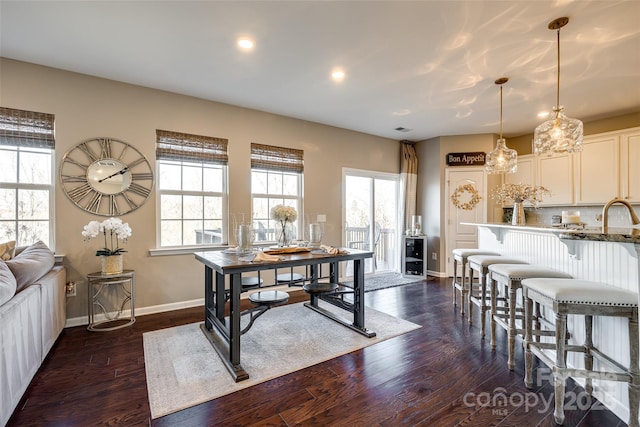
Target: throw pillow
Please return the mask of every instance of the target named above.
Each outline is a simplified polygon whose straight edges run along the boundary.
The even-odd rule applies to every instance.
[[[7,265],[15,277],[17,284],[17,292],[34,283],[48,272],[53,266],[55,262],[54,254],[43,242],[39,241],[21,250],[13,259],[6,261]]]
[[[10,300],[15,294],[17,285],[16,280],[10,269],[8,267],[5,262],[0,260],[0,306]]]
[[[16,241],[8,241],[10,242],[0,243],[0,260],[6,261],[12,259],[15,255]]]

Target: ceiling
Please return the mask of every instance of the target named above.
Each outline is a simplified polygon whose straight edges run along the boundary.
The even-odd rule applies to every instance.
[[[531,133],[542,120],[536,113],[550,110],[556,103],[557,51],[556,32],[546,27],[552,19],[567,15],[571,22],[561,30],[561,100],[568,116],[588,121],[640,111],[640,1],[539,0],[515,1],[4,1],[0,3],[0,56],[264,111],[395,139],[421,140],[444,135],[499,133],[500,101],[496,79],[505,76],[511,80],[503,86],[504,134],[507,138]],[[251,36],[257,44],[251,53],[236,49],[237,36]],[[334,67],[343,67],[347,77],[340,84],[331,80],[330,73]]]

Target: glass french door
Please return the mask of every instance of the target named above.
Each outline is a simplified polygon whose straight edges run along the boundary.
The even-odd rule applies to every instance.
[[[343,173],[343,187],[344,247],[373,251],[374,257],[365,261],[365,273],[373,273],[383,271],[398,271],[399,259],[399,238],[398,187],[399,179],[397,175],[377,172],[346,169]],[[346,275],[352,275],[348,265]]]

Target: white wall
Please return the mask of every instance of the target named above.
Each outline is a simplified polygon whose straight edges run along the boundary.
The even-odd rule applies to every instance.
[[[135,146],[155,165],[155,130],[162,129],[225,138],[229,139],[229,208],[231,213],[250,213],[250,142],[303,149],[305,163],[304,212],[327,214],[326,243],[341,244],[341,170],[345,167],[393,173],[399,173],[399,143],[393,140],[257,111],[26,63],[0,58],[0,106],[55,114],[56,134],[56,166],[69,148],[86,139],[104,136],[120,139]],[[141,208],[121,218],[133,228],[133,236],[126,246],[125,267],[136,270],[136,309],[199,299],[203,297],[203,266],[190,255],[150,257],[149,250],[156,247],[156,198],[153,194]],[[80,233],[83,226],[96,217],[78,208],[70,202],[58,186],[56,190],[56,253],[64,254],[69,279],[78,283],[77,296],[68,299],[68,319],[87,315],[86,274],[100,269],[99,259],[95,257],[96,241],[84,243]]]

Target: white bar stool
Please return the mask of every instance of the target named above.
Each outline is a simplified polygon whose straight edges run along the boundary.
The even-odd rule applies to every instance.
[[[524,305],[517,307],[517,293],[521,286],[521,281],[528,278],[572,278],[569,274],[542,266],[514,264],[493,264],[488,267],[490,282],[490,310],[491,348],[496,349],[496,323],[508,331],[508,368],[513,371],[515,363],[514,359],[515,339],[517,334],[524,336]],[[505,289],[505,298],[499,298],[499,286]],[[522,326],[517,329],[516,320],[520,320]],[[503,306],[498,306],[498,301],[503,301]]]
[[[467,258],[468,264],[470,270],[469,283],[468,303],[469,311],[469,324],[472,325],[472,316],[473,304],[477,305],[480,309],[481,313],[481,337],[484,338],[485,334],[485,323],[486,313],[489,309],[490,305],[488,301],[489,297],[487,290],[487,283],[488,267],[493,264],[525,264],[527,263],[517,259],[502,256],[486,255],[472,255]],[[474,284],[474,272],[477,272],[479,281]]]
[[[499,253],[480,249],[457,248],[452,250],[453,260],[453,275],[452,284],[453,302],[454,308],[456,305],[456,291],[460,290],[461,306],[461,314],[465,315],[465,304],[467,301],[468,288],[466,281],[467,278],[468,264],[467,260],[469,256],[478,255],[488,255],[499,256]],[[458,276],[458,263],[460,263],[461,269],[461,276]],[[461,281],[457,280],[461,277]]]
[[[564,424],[564,411],[565,383],[566,377],[578,377],[586,379],[585,392],[592,394],[592,379],[628,382],[629,408],[630,416],[627,424],[631,427],[638,427],[638,418],[640,402],[639,334],[638,322],[638,297],[636,293],[598,282],[570,279],[531,278],[521,281],[525,300],[525,384],[528,389],[533,387],[532,371],[533,353],[553,371],[555,392],[555,404],[554,417],[557,424]],[[626,368],[594,347],[592,337],[593,327],[593,316],[610,316],[628,318],[629,349],[630,367]],[[532,338],[533,302],[551,308],[555,313],[555,343],[534,342]],[[585,322],[585,341],[583,345],[570,345],[566,343],[566,331],[567,315],[583,315]],[[584,369],[566,368],[566,357],[568,351],[584,353]],[[600,362],[599,366],[608,367],[608,371],[593,371],[594,358]],[[546,349],[555,350],[555,360],[542,351]]]

